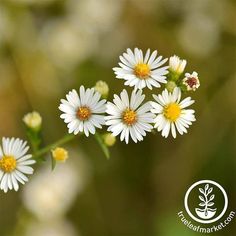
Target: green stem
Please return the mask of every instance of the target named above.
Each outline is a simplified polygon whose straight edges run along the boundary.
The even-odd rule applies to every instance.
[[[69,134],[68,136],[68,134],[64,136],[60,139],[54,143],[51,144],[39,150],[35,153],[34,158],[37,158],[45,154],[55,148],[69,142],[75,138],[77,136]]]

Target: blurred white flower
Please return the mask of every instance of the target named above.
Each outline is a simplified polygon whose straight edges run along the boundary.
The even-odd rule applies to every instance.
[[[186,18],[182,26],[180,26],[178,35],[179,41],[183,49],[194,55],[199,57],[203,57],[210,56],[213,51],[215,50],[218,45],[219,41],[220,33],[218,25],[216,21],[205,15],[199,14],[195,14],[193,15],[189,14]]]
[[[60,0],[39,0],[41,1],[35,0],[10,0],[11,2],[21,4],[37,5],[44,5],[49,4],[55,2]]]
[[[154,0],[145,0],[145,5],[144,3],[143,5],[144,1],[142,0],[130,0],[132,4],[136,7],[143,13],[149,14],[156,13],[158,10],[158,6],[160,5],[160,1]]]
[[[14,28],[13,22],[11,17],[10,16],[9,11],[8,13],[7,9],[2,6],[0,6],[0,45],[4,42],[9,40],[12,37]]]
[[[79,0],[70,0],[68,3],[68,11],[70,12],[70,16],[76,21],[74,22],[79,22],[86,25],[94,32],[105,32],[114,26],[117,22],[120,16],[122,11],[122,7],[124,0],[113,1],[113,0]]]
[[[84,24],[84,25],[79,22],[73,22],[67,19],[63,19],[62,21],[56,21],[46,25],[47,26],[43,29],[42,36],[42,47],[47,55],[52,60],[54,64],[64,69],[72,68],[80,62],[90,57],[94,52],[97,47],[97,43],[98,43],[96,34],[92,31]]]
[[[75,230],[72,224],[71,224],[67,221],[63,219],[54,219],[56,220],[45,222],[41,222],[35,221],[29,222],[29,224],[24,228],[26,228],[24,233],[23,236],[78,236],[78,234]]]
[[[70,151],[70,156],[73,156],[77,162],[68,161],[62,165],[58,165],[53,172],[49,167],[45,167],[39,170],[30,183],[24,188],[22,198],[23,198],[23,202],[26,208],[33,213],[36,217],[42,221],[47,221],[64,215],[71,206],[76,197],[78,193],[82,191],[87,180],[87,167],[86,163],[81,156],[80,152]]]

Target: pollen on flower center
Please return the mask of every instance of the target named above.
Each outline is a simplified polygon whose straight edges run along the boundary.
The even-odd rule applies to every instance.
[[[0,161],[0,168],[5,172],[11,172],[16,169],[16,159],[12,156],[3,156],[3,157]]]
[[[136,112],[130,109],[126,109],[123,113],[123,122],[128,125],[133,125],[135,122],[136,124],[137,118]]]
[[[135,66],[134,71],[134,73],[138,78],[143,79],[147,79],[147,77],[148,77],[150,73],[150,69],[149,65],[148,65],[144,63],[139,63]]]
[[[91,115],[91,111],[88,107],[84,106],[82,107],[80,107],[77,111],[77,116],[80,120],[84,121],[89,119]]]
[[[168,119],[173,122],[177,120],[179,118],[181,111],[181,110],[180,106],[176,103],[171,103],[165,107],[164,110],[164,116]]]

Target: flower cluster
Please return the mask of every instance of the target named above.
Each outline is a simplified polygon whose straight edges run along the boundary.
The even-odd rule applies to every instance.
[[[102,94],[96,91],[106,91],[105,94],[107,96],[108,87],[106,83],[100,81],[98,89],[85,89],[82,85],[78,94],[74,89],[66,95],[67,100],[62,99],[59,108],[63,113],[61,117],[68,125],[69,133],[79,134],[77,132],[84,132],[87,137],[89,133],[94,134],[96,128],[101,129],[103,125],[108,126],[107,131],[111,132],[114,137],[120,135],[120,140],[128,143],[131,138],[135,143],[143,140],[144,136],[154,128],[166,138],[171,134],[175,139],[178,131],[179,134],[187,133],[187,128],[195,121],[194,110],[186,108],[195,103],[189,96],[181,101],[182,92],[195,91],[200,85],[197,72],[187,73],[183,77],[182,75],[187,64],[186,60],[182,60],[177,56],[170,57],[169,61],[169,65],[164,65],[168,60],[159,55],[156,50],[151,53],[149,48],[145,54],[142,50],[135,48],[133,52],[130,48],[119,57],[120,61],[117,67],[113,68],[116,78],[125,80],[124,85],[134,88],[130,96],[125,88],[119,95],[115,94],[112,102],[100,100]],[[144,88],[152,89],[161,87],[161,84],[165,84],[165,89],[159,94],[153,94],[154,101],[150,101],[144,102],[145,96],[143,92]]]
[[[108,147],[113,146],[116,141],[115,137],[119,135],[121,140],[128,144],[131,139],[136,143],[143,140],[146,135],[154,129],[161,133],[162,136],[166,138],[171,134],[175,139],[178,134],[184,134],[195,119],[194,109],[186,109],[195,102],[189,96],[181,100],[182,95],[190,91],[195,91],[200,85],[197,72],[183,74],[187,63],[186,60],[182,60],[177,56],[173,56],[169,58],[169,65],[165,65],[168,60],[159,55],[156,50],[151,53],[150,48],[144,54],[142,50],[135,48],[133,52],[130,48],[119,57],[120,61],[117,67],[113,68],[116,78],[124,80],[124,85],[133,88],[130,94],[125,88],[118,95],[114,93],[112,101],[107,101],[109,91],[109,87],[105,81],[98,81],[93,88],[86,88],[82,85],[79,89],[78,92],[74,89],[67,94],[66,99],[62,99],[58,109],[63,113],[60,116],[67,125],[69,134],[56,142],[43,148],[41,147],[42,139],[41,135],[42,123],[42,117],[38,112],[34,112],[26,114],[23,119],[32,150],[33,154],[26,154],[29,148],[25,142],[17,138],[3,138],[0,148],[0,188],[6,192],[10,189],[17,191],[19,187],[19,182],[23,184],[28,181],[26,174],[33,174],[33,169],[30,165],[34,164],[36,161],[43,161],[46,154],[51,153],[52,169],[54,168],[57,162],[63,163],[68,159],[69,155],[68,151],[60,146],[72,140],[77,134],[82,133],[87,137],[92,134],[94,135],[105,155],[109,158],[109,152]],[[144,89],[152,89],[153,97],[153,101],[145,101]],[[166,86],[162,92],[156,93],[154,90],[162,85]],[[107,131],[102,135],[97,130],[106,127]]]

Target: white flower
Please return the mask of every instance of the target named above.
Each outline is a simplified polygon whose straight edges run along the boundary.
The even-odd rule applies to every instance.
[[[24,234],[20,234],[23,236],[71,236],[79,236],[78,232],[76,230],[72,224],[68,221],[62,218],[57,218],[49,221],[38,221],[34,219],[32,220],[28,220],[26,224],[24,226]]]
[[[115,72],[117,78],[126,80],[125,85],[133,87],[133,86],[137,89],[142,89],[146,87],[152,90],[152,86],[154,87],[160,87],[160,83],[166,83],[166,76],[165,76],[168,72],[167,67],[169,66],[161,67],[168,59],[163,59],[162,61],[162,56],[158,56],[156,59],[157,53],[156,49],[150,56],[150,49],[148,49],[144,57],[142,50],[135,48],[134,53],[128,48],[126,53],[123,53],[123,56],[120,56],[120,60],[119,67],[112,68]]]
[[[63,165],[58,165],[55,171],[52,172],[49,168],[45,166],[38,171],[33,177],[29,184],[23,189],[22,196],[23,203],[28,210],[41,221],[45,221],[47,222],[53,219],[58,217],[62,217],[68,210],[71,206],[76,198],[77,194],[83,190],[84,186],[84,178],[83,174],[84,170],[83,163],[79,160],[79,163],[70,162],[70,163],[67,162]],[[76,161],[80,158],[76,156]],[[81,164],[81,166],[77,166],[77,164]]]
[[[28,128],[29,126],[29,128],[37,130],[40,129],[42,122],[42,118],[40,114],[38,112],[34,111],[30,113],[28,113],[23,117],[23,121]]]
[[[200,82],[198,78],[198,73],[194,71],[192,74],[188,73],[185,73],[185,78],[183,80],[183,84],[186,85],[188,91],[194,90],[192,91],[194,91],[200,86]]]
[[[60,117],[65,120],[63,122],[68,123],[67,127],[68,127],[70,133],[78,134],[80,132],[84,132],[87,137],[90,134],[88,133],[95,134],[95,127],[102,128],[102,125],[105,124],[104,115],[99,115],[105,112],[106,108],[105,106],[106,100],[99,100],[101,96],[99,92],[95,92],[94,88],[88,89],[85,90],[84,86],[80,86],[80,95],[74,89],[66,95],[67,100],[61,98],[61,103],[59,108],[63,113]]]
[[[33,174],[33,168],[29,166],[35,163],[35,160],[31,160],[32,156],[31,154],[26,154],[29,148],[27,145],[27,143],[22,140],[13,138],[2,138],[2,148],[0,145],[0,189],[7,193],[8,189],[18,191],[19,187],[18,182],[23,184],[29,180],[24,174]]]
[[[123,141],[124,139],[127,144],[129,141],[129,137],[130,135],[134,142],[141,141],[143,140],[143,136],[146,136],[146,132],[150,132],[153,127],[150,123],[154,123],[153,122],[154,115],[150,112],[151,106],[149,102],[146,103],[140,106],[144,99],[146,95],[142,95],[142,90],[134,91],[132,93],[130,101],[126,90],[125,89],[120,93],[120,97],[115,94],[114,96],[113,103],[108,102],[106,111],[110,116],[105,117],[107,126],[109,125],[108,131],[111,131],[114,136],[120,135],[120,140]]]
[[[191,109],[184,109],[195,102],[189,97],[185,98],[184,100],[180,102],[181,96],[181,91],[177,86],[172,93],[169,93],[166,88],[162,93],[162,94],[157,96],[153,95],[154,99],[158,102],[151,102],[153,109],[150,111],[158,115],[156,117],[154,120],[155,124],[154,126],[158,131],[162,131],[162,136],[167,138],[168,136],[171,129],[172,136],[176,139],[176,129],[180,134],[187,133],[187,129],[192,123],[195,119],[194,115],[195,111]]]
[[[100,80],[98,81],[97,81],[94,88],[95,90],[96,91],[100,93],[102,97],[106,98],[108,96],[109,92],[109,87],[107,83],[104,81]]]
[[[186,66],[187,62],[186,60],[181,60],[178,56],[174,55],[175,56],[170,57],[169,62],[169,69],[174,72],[178,74],[184,73],[183,72]]]

